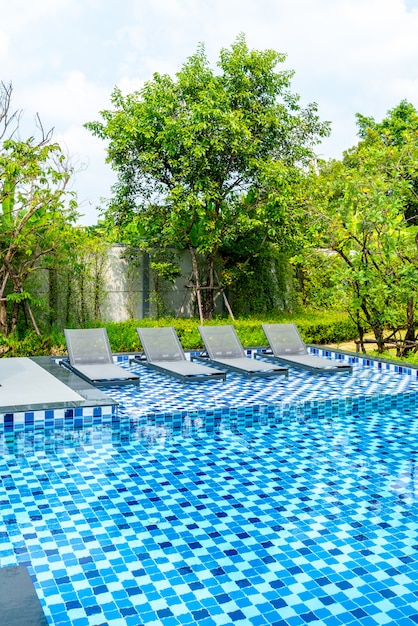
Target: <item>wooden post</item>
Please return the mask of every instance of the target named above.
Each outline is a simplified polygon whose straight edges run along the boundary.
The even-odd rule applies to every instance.
[[[235,319],[231,308],[223,288],[220,287],[220,283],[218,275],[216,271],[215,270],[215,274],[218,285],[223,297],[225,305],[232,320],[235,321]]]

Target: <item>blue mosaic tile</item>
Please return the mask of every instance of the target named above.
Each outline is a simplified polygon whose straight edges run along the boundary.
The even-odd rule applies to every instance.
[[[418,621],[417,448],[418,417],[415,374],[367,365],[363,359],[356,360],[353,376],[324,377],[293,370],[286,381],[244,380],[236,374],[228,375],[227,382],[189,387],[139,366],[142,387],[106,390],[120,404],[118,412],[61,410],[29,417],[26,431],[15,428],[26,425],[26,415],[9,414],[0,437],[0,565],[27,564],[49,623],[63,626],[209,624],[382,624],[414,624]],[[122,367],[139,369],[123,358]]]

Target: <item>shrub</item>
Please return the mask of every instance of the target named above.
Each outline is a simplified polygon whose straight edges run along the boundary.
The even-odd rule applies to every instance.
[[[240,319],[233,322],[229,319],[221,318],[213,320],[210,324],[232,324],[236,329],[238,335],[244,347],[263,346],[267,344],[261,325],[263,323],[280,323],[295,322],[303,338],[306,343],[326,344],[337,343],[355,338],[357,334],[356,327],[347,315],[334,313],[330,314],[324,313],[319,314],[315,312],[291,316],[252,317]],[[136,331],[136,327],[155,327],[174,326],[184,350],[203,349],[203,343],[198,331],[199,319],[184,319],[162,318],[158,320],[145,319],[116,322],[98,323],[97,326],[106,326],[111,347],[113,352],[138,352],[141,348],[139,338]],[[5,337],[0,336],[0,354],[7,357],[16,356],[32,356],[61,355],[66,354],[66,345],[63,331],[55,331],[49,336],[40,338],[33,332],[28,332],[22,337],[13,336]]]

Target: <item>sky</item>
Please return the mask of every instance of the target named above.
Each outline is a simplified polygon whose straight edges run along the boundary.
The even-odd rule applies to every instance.
[[[23,111],[22,128],[30,136],[35,130],[35,115],[39,115],[45,129],[54,128],[54,138],[71,158],[76,170],[72,183],[82,215],[78,223],[85,225],[97,224],[105,199],[110,197],[115,175],[106,159],[106,143],[92,135],[83,125],[87,122],[101,120],[100,111],[111,108],[110,97],[115,85],[125,94],[140,90],[145,81],[152,79],[154,72],[166,73],[173,77],[200,44],[204,44],[207,57],[215,70],[220,49],[230,47],[240,33],[244,34],[249,48],[260,50],[270,48],[287,55],[286,61],[278,66],[277,70],[293,70],[292,91],[299,94],[302,106],[316,101],[321,120],[331,122],[331,135],[316,150],[321,159],[341,158],[343,151],[358,143],[356,113],[373,117],[378,122],[404,99],[418,107],[418,0],[118,0],[0,0],[0,81],[13,86],[12,109]]]

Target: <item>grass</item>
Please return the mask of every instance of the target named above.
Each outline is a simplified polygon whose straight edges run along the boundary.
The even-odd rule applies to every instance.
[[[236,329],[242,343],[246,347],[268,345],[261,327],[261,323],[295,323],[305,342],[328,346],[352,352],[357,351],[354,340],[357,336],[357,330],[347,314],[324,311],[309,311],[296,314],[278,314],[269,316],[241,318],[234,321],[229,318],[219,317],[204,324],[233,324]],[[184,350],[204,348],[198,329],[199,319],[167,318],[151,319],[130,320],[123,322],[103,322],[95,325],[106,327],[113,352],[139,352],[141,347],[136,328],[140,326],[145,327],[174,326]],[[63,331],[56,330],[39,338],[33,331],[29,331],[20,336],[12,335],[8,337],[0,336],[0,357],[41,356],[57,356],[66,354],[66,345]],[[412,353],[406,358],[396,357],[396,350],[388,350],[383,354],[379,354],[371,344],[366,353],[371,356],[414,364],[418,364],[418,355]]]

